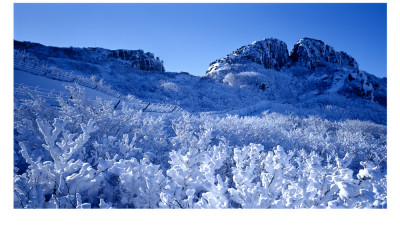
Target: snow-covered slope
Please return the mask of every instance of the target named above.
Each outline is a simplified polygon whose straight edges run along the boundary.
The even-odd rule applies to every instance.
[[[71,82],[61,81],[47,78],[42,76],[36,75],[26,72],[19,70],[14,70],[14,81],[16,85],[23,85],[33,90],[38,87],[41,91],[45,93],[50,93],[52,90],[55,95],[58,94],[65,96],[69,95],[68,89],[67,91],[66,86],[70,86],[73,87],[75,83]],[[79,86],[83,89],[85,97],[86,98],[94,99],[98,97],[101,98],[115,101],[119,101],[116,97],[106,94],[95,89],[83,86]]]

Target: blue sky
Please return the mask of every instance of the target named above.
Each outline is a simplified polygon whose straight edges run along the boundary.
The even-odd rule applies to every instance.
[[[31,41],[53,46],[100,47],[111,49],[141,49],[152,52],[163,60],[166,70],[176,72],[184,71],[196,75],[204,75],[209,63],[228,54],[239,47],[264,38],[274,37],[286,42],[290,51],[298,39],[305,37],[315,38],[324,41],[338,50],[342,50],[353,56],[359,64],[361,69],[381,77],[387,75],[387,20],[386,4],[264,4],[138,4],[81,4],[14,4],[14,40]]]

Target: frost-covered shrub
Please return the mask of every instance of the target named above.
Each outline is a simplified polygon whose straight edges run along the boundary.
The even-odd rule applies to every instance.
[[[68,99],[59,97],[60,107],[51,107],[32,92],[31,97],[15,103],[14,112],[14,155],[14,207],[19,208],[386,208],[386,126],[363,121],[350,120],[341,122],[332,122],[315,116],[305,117],[275,113],[266,113],[258,117],[229,116],[218,118],[207,115],[198,116],[185,112],[178,114],[152,115],[139,111],[134,99],[123,100],[117,110],[109,100],[86,100],[79,86],[69,87],[70,95]]]
[[[237,88],[251,87],[255,89],[257,88],[264,91],[270,88],[276,88],[278,83],[274,73],[276,71],[266,71],[269,73],[268,75],[257,72],[249,71],[234,73],[229,73],[224,77],[223,82],[227,84],[232,87]],[[279,84],[285,85],[281,78]]]
[[[132,157],[130,160],[121,160],[117,161],[114,159],[106,161],[101,161],[98,166],[99,177],[100,181],[104,184],[99,197],[113,203],[116,207],[135,208],[157,208],[160,201],[160,194],[164,187],[166,178],[163,174],[158,165],[152,164],[149,159],[146,157],[139,161]]]
[[[216,171],[222,168],[228,156],[226,144],[221,143],[218,145],[211,146],[211,130],[206,128],[199,135],[191,131],[183,132],[179,128],[175,127],[177,134],[176,141],[179,141],[180,146],[179,150],[170,152],[170,169],[166,171],[166,175],[169,177],[166,186],[165,191],[161,193],[162,201],[161,206],[168,208],[223,208],[228,206],[228,201],[225,196],[227,189],[227,184]]]
[[[85,157],[82,153],[84,146],[88,141],[91,134],[99,130],[99,127],[95,126],[93,120],[89,120],[88,124],[81,123],[82,134],[71,134],[65,127],[70,120],[56,118],[52,126],[46,122],[38,119],[37,124],[46,144],[42,146],[51,154],[51,161],[44,161],[40,158],[33,160],[26,149],[24,143],[20,142],[21,154],[29,165],[28,170],[21,175],[15,174],[14,184],[15,198],[15,207],[32,208],[89,208],[100,203],[100,198],[119,207],[146,208],[153,208],[157,206],[165,177],[157,165],[152,164],[146,156],[140,162],[133,158],[126,160],[117,160],[118,154],[113,159],[107,160],[99,159],[94,166],[82,161]]]
[[[16,178],[15,194],[23,207],[28,207],[39,208],[43,207],[46,196],[56,195],[55,197],[63,196],[79,193],[78,185],[86,184],[86,189],[90,186],[92,179],[91,174],[94,170],[87,164],[78,159],[76,161],[73,156],[79,151],[88,140],[91,133],[99,129],[94,124],[93,119],[86,124],[82,123],[81,126],[83,133],[79,135],[70,133],[65,127],[68,120],[55,118],[52,127],[45,121],[37,118],[37,123],[39,130],[43,136],[45,143],[43,147],[50,153],[52,161],[43,161],[40,157],[36,160],[32,159],[27,151],[24,143],[20,141],[21,154],[29,165],[28,170],[20,177]],[[31,192],[33,196],[30,198]]]
[[[175,93],[179,91],[179,87],[176,83],[168,81],[162,80],[160,82],[160,88],[164,90],[164,91],[171,92],[175,92]]]
[[[358,162],[364,160],[367,155],[371,153],[371,159],[375,164],[379,164],[382,160],[382,166],[386,167],[386,127],[382,125],[361,121],[349,120],[341,122],[333,122],[313,116],[307,118],[291,115],[284,115],[277,113],[265,113],[262,117],[250,116],[252,117],[227,116],[223,118],[213,119],[206,120],[211,124],[215,134],[219,135],[223,135],[230,145],[244,146],[253,143],[258,143],[267,148],[271,148],[277,145],[281,145],[285,148],[296,150],[304,149],[308,151],[316,151],[322,154],[337,154],[344,155],[349,152],[355,154],[355,160],[350,167],[354,170],[360,169]]]
[[[309,82],[295,77],[289,73],[283,73],[275,70],[256,67],[252,67],[248,65],[242,65],[237,65],[226,66],[229,68],[217,73],[218,76],[212,76],[215,78],[222,77],[222,82],[241,91],[244,88],[252,88],[254,92],[253,96],[258,96],[262,95],[264,99],[274,100],[280,98],[292,98],[297,96],[310,90]]]
[[[21,64],[27,65],[26,66],[26,68],[46,68],[45,64],[37,58],[33,56],[29,53],[23,50],[14,49],[14,63],[18,65]]]
[[[23,98],[15,102],[14,109],[14,165],[17,171],[21,173],[25,171],[27,165],[21,154],[18,152],[21,150],[19,142],[29,142],[27,150],[32,157],[36,158],[40,157],[43,159],[49,159],[49,155],[47,151],[44,151],[41,145],[43,141],[36,122],[37,119],[52,120],[58,116],[59,112],[55,109],[49,106],[44,99],[28,88],[20,86],[21,91],[25,91],[30,98]]]
[[[373,181],[364,175],[365,170],[361,170],[356,179],[353,178],[352,171],[348,167],[353,157],[348,154],[342,159],[337,157],[333,164],[329,159],[326,167],[322,163],[322,158],[314,152],[307,154],[303,152],[293,158],[291,154],[286,154],[282,147],[277,146],[274,152],[264,153],[259,145],[250,145],[239,150],[235,148],[235,159],[236,165],[233,169],[234,188],[229,189],[232,199],[242,207],[255,208],[321,208],[334,207],[349,208],[372,207],[379,208],[386,207],[386,197],[381,195],[386,192],[386,177],[373,164],[375,177]]]

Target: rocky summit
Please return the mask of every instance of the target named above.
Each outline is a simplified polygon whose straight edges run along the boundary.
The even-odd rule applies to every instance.
[[[221,68],[226,64],[236,64],[249,62],[253,62],[262,65],[264,68],[269,69],[280,70],[285,66],[289,67],[294,66],[302,66],[311,69],[329,64],[335,64],[338,66],[358,70],[358,65],[355,59],[343,51],[337,51],[331,46],[319,40],[311,38],[302,38],[295,44],[289,55],[286,43],[274,38],[267,38],[242,47],[234,51],[228,55],[211,63],[206,73],[208,73]]]
[[[243,46],[223,58],[217,60],[211,63],[207,73],[217,69],[225,63],[232,64],[239,63],[254,62],[262,65],[267,69],[272,69],[279,70],[287,63],[288,59],[288,51],[286,43],[274,38],[270,38],[259,41],[256,41],[249,45]]]
[[[316,89],[324,93],[339,93],[349,97],[359,97],[379,103],[381,105],[386,105],[386,78],[379,78],[366,72],[359,70],[358,64],[353,57],[342,51],[337,51],[331,46],[320,40],[309,38],[305,38],[299,39],[289,54],[285,43],[277,39],[269,38],[244,46],[234,51],[228,55],[211,63],[206,73],[207,77],[211,78],[237,86],[250,85],[254,85],[264,90],[270,86],[272,81],[283,83],[285,79],[289,78],[296,82],[304,81],[304,85],[308,85],[310,89]],[[271,70],[277,72],[272,76]]]
[[[290,54],[290,59],[293,64],[299,64],[306,67],[310,68],[314,68],[326,63],[338,64],[340,66],[354,69],[358,69],[358,65],[354,58],[350,56],[344,52],[340,51],[335,51],[333,47],[330,46],[322,41],[310,38],[302,38],[295,44],[293,49]]]

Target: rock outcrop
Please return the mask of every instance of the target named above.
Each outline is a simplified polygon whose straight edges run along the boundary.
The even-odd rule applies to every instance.
[[[333,66],[344,67],[353,70],[358,70],[358,65],[355,59],[343,51],[336,51],[334,48],[320,40],[309,38],[302,38],[295,44],[289,56],[286,44],[278,39],[270,38],[259,41],[256,41],[249,45],[243,46],[226,56],[211,63],[206,73],[212,72],[221,68],[227,64],[244,64],[249,62],[253,62],[261,65],[267,69],[281,70],[285,66],[300,66],[312,69],[329,64],[333,64]]]
[[[293,49],[290,54],[290,57],[292,64],[296,64],[312,69],[322,65],[322,64],[327,63],[337,64],[338,66],[345,67],[353,69],[358,69],[358,65],[354,58],[350,56],[344,52],[340,51],[335,51],[334,48],[319,40],[314,39],[310,38],[302,38],[295,44]]]
[[[74,47],[62,48],[50,46],[45,46],[41,44],[37,43],[14,41],[14,48],[17,49],[24,50],[29,53],[34,54],[37,58],[46,59],[50,57],[55,58],[60,58],[74,60],[96,64],[99,64],[108,61],[113,60],[117,62],[136,69],[148,71],[165,71],[163,64],[163,61],[156,57],[152,53],[141,50],[111,50],[100,48],[95,48],[91,47],[87,48],[78,48]]]
[[[271,69],[280,70],[287,63],[288,59],[288,51],[286,43],[274,38],[270,38],[259,41],[256,41],[249,45],[244,46],[236,50],[223,58],[217,60],[211,63],[206,73],[216,70],[225,64],[235,64],[253,62],[262,65],[267,69]]]

